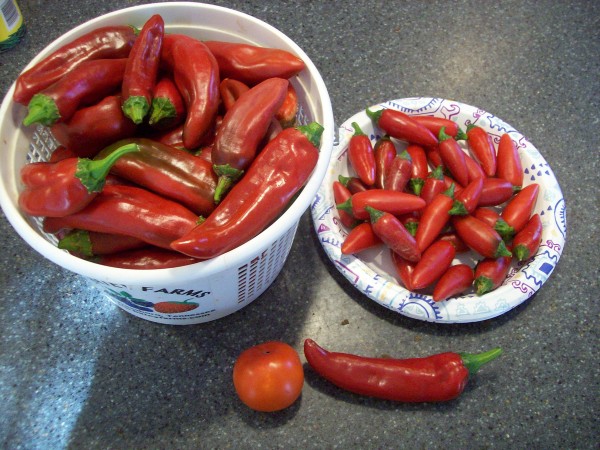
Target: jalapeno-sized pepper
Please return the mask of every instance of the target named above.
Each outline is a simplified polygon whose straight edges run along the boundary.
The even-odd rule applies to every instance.
[[[259,145],[264,137],[278,109],[284,101],[289,83],[286,79],[278,78],[270,78],[258,84],[242,94],[225,114],[222,122],[217,130],[212,151],[212,157],[215,172],[219,175],[219,183],[215,192],[215,202],[220,202],[236,180],[237,180],[253,161],[259,149]]]
[[[170,73],[173,73],[174,80],[185,102],[187,114],[183,130],[183,142],[185,147],[190,150],[199,147],[205,134],[210,130],[215,118],[219,104],[219,66],[214,56],[204,43],[189,36],[178,34],[165,34],[163,38],[161,61]]]
[[[468,264],[458,264],[448,268],[444,274],[440,278],[436,284],[433,291],[432,297],[435,302],[443,301],[453,296],[461,294],[472,286],[474,279],[474,271]]]
[[[106,255],[140,248],[148,245],[145,242],[137,238],[125,235],[102,233],[84,230],[71,230],[59,239],[57,247],[61,249],[66,250],[77,256],[88,259],[100,255]]]
[[[469,174],[465,159],[465,154],[460,146],[455,139],[445,133],[445,129],[443,126],[439,134],[439,143],[438,150],[444,166],[448,170],[459,185],[466,186],[469,181]]]
[[[472,181],[456,194],[453,206],[449,213],[452,215],[464,215],[473,213],[476,208],[477,208],[483,187],[483,178],[477,178]]]
[[[353,195],[348,188],[336,179],[333,183],[332,187],[334,198],[336,204],[345,202]],[[351,213],[342,209],[338,209],[338,214],[341,222],[344,226],[348,228],[352,228],[358,224],[358,221],[353,217]]]
[[[124,114],[137,124],[141,124],[150,110],[152,99],[152,93],[157,80],[164,30],[164,22],[160,14],[154,14],[144,24],[132,48],[128,58],[121,89]]]
[[[155,129],[163,130],[175,127],[184,122],[186,110],[183,99],[172,77],[166,75],[161,77],[155,85],[152,94],[152,99],[148,122]]]
[[[506,278],[511,265],[512,257],[510,256],[501,256],[497,258],[485,258],[477,263],[474,274],[475,279],[473,285],[478,296],[492,291],[499,287]]]
[[[96,103],[110,94],[121,85],[126,64],[127,58],[120,59],[101,59],[82,62],[55,83],[34,95],[28,104],[28,113],[22,123],[27,126],[37,123],[48,126],[60,121],[68,121],[80,107]]]
[[[365,210],[370,214],[370,221],[373,231],[377,237],[391,249],[403,258],[409,261],[418,262],[421,258],[421,253],[414,238],[398,218],[387,212],[378,210],[366,205]]]
[[[354,194],[346,201],[336,205],[338,209],[344,210],[352,214],[356,219],[363,220],[368,220],[370,216],[366,208],[368,206],[384,211],[397,216],[415,211],[419,211],[425,207],[425,201],[421,198],[415,195],[404,192],[392,191],[384,189],[369,189],[369,190],[358,192]]]
[[[100,150],[118,140],[134,136],[137,130],[136,125],[123,114],[121,107],[121,99],[119,95],[110,95],[94,105],[79,109],[68,122],[57,122],[51,128],[52,133],[58,142],[72,151],[79,157],[93,158]]]
[[[503,240],[508,241],[513,237],[515,233],[514,229],[510,226],[501,218],[500,213],[493,209],[488,207],[477,207],[473,213],[474,216],[480,220],[486,223],[499,233]]]
[[[336,352],[331,352],[324,349],[311,339],[306,339],[304,343],[304,354],[310,366],[321,376],[342,389],[361,395],[401,402],[439,402],[455,399],[463,392],[469,377],[476,373],[483,365],[498,357],[502,352],[500,348],[495,348],[486,352],[477,354],[447,352],[420,358],[399,359],[389,358],[376,358]]]
[[[452,223],[460,238],[474,251],[487,258],[498,258],[502,256],[511,256],[512,254],[507,248],[502,238],[491,226],[471,215],[464,216],[452,216]]]
[[[476,160],[472,158],[469,154],[465,153],[464,155],[468,173],[469,181],[473,181],[477,178],[486,178],[486,175],[481,166]]]
[[[502,204],[511,199],[515,193],[519,192],[521,186],[514,186],[508,181],[500,178],[492,177],[487,177],[483,179],[483,185],[478,204],[479,207],[492,206],[497,206]]]
[[[539,191],[539,186],[536,182],[521,189],[506,205],[502,211],[501,215],[502,219],[518,233],[526,225],[530,218],[536,203]]]
[[[481,165],[483,170],[488,177],[492,177],[496,175],[497,164],[496,151],[490,135],[482,128],[473,124],[469,124],[466,131],[468,145],[472,153],[476,159]]]
[[[422,189],[429,172],[427,157],[426,153],[422,146],[412,144],[406,148],[406,152],[410,155],[412,163],[411,176],[409,183],[411,191],[416,195],[420,195]]]
[[[415,267],[412,277],[412,287],[417,290],[426,288],[439,279],[450,266],[455,256],[456,252],[454,246],[449,242],[442,240],[437,240],[428,247],[422,254],[421,258]]]
[[[366,113],[371,120],[379,127],[392,137],[414,144],[430,147],[436,147],[438,144],[438,140],[432,132],[418,122],[412,117],[400,111],[386,108],[377,111],[373,111],[367,108]]]
[[[429,173],[425,179],[423,186],[419,195],[423,198],[426,204],[430,204],[435,197],[446,190],[443,169],[443,165],[438,165]]]
[[[138,270],[150,270],[180,267],[192,264],[198,262],[198,260],[189,256],[170,250],[154,247],[150,247],[141,249],[130,250],[99,256],[92,261],[102,265],[118,268]]]
[[[298,96],[297,92],[293,84],[290,82],[288,86],[286,95],[282,104],[275,114],[275,119],[280,123],[283,128],[293,127],[296,123],[296,117],[299,109]]]
[[[446,134],[457,140],[466,140],[467,137],[463,130],[458,125],[458,123],[446,118],[431,116],[416,115],[411,117],[416,121],[428,128],[437,137],[443,127]]]
[[[395,145],[388,135],[385,135],[377,140],[373,148],[375,164],[375,180],[374,187],[381,189],[384,189],[385,176],[388,168],[396,156],[397,152]]]
[[[352,124],[354,132],[350,139],[348,146],[348,159],[351,166],[362,182],[367,186],[372,186],[375,184],[376,166],[374,151],[370,138],[363,132],[358,123],[354,122]]]
[[[521,161],[516,144],[514,142],[508,133],[504,133],[501,137],[499,141],[497,153],[497,163],[496,176],[505,179],[515,186],[521,186],[523,183],[523,178],[524,174]]]
[[[167,198],[178,202],[197,214],[207,216],[214,210],[215,204],[213,199],[217,181],[217,177],[212,168],[212,164],[204,159],[195,156],[184,150],[166,145],[146,138],[132,138],[119,141],[104,149],[98,154],[98,158],[107,157],[121,145],[130,144],[135,144],[140,151],[122,157],[110,168],[112,173],[122,178],[133,182]]]
[[[365,186],[359,178],[354,176],[347,176],[339,175],[338,180],[345,186],[349,189],[352,194],[359,192],[365,191],[370,189],[369,187]]]
[[[318,147],[324,127],[314,122],[309,125],[285,129],[264,147],[254,160],[243,177],[208,217],[204,222],[172,243],[172,249],[196,258],[207,259],[218,256],[243,244],[258,234],[272,222],[285,208],[291,199],[303,186],[316,166],[319,155]]]
[[[408,291],[414,291],[414,288],[412,284],[412,275],[416,266],[417,262],[409,261],[405,259],[391,249],[390,250],[391,257],[393,264],[394,268],[401,282]]]
[[[515,236],[512,243],[514,255],[518,261],[523,261],[532,257],[537,251],[540,246],[543,228],[539,214],[533,214],[528,222]]]
[[[68,158],[55,163],[39,162],[31,163],[24,165],[20,172],[21,180],[26,188],[19,195],[19,206],[26,213],[33,216],[60,217],[75,213],[86,207],[103,189],[106,177],[114,164],[127,153],[136,152],[140,149],[134,144],[130,144],[119,147],[109,156],[103,159],[94,161],[86,158]]]
[[[56,82],[82,62],[97,59],[116,59],[127,58],[136,39],[135,28],[124,25],[117,25],[97,28],[64,45],[23,73],[16,80],[13,98],[15,102],[27,105],[33,96]]]
[[[421,252],[428,248],[437,238],[448,222],[451,216],[449,212],[453,206],[454,194],[454,186],[443,192],[436,195],[431,202],[426,206],[422,212],[415,238],[419,249]]]
[[[385,177],[384,188],[389,190],[404,191],[410,180],[412,172],[412,160],[408,152],[405,150],[396,156],[389,166]]]
[[[232,78],[240,81],[250,86],[257,84],[269,78],[281,78],[288,79],[296,75],[306,67],[304,61],[290,52],[276,48],[264,47],[241,43],[218,41],[203,41],[217,60],[222,78]]]
[[[49,233],[55,233],[65,229],[79,229],[104,233],[125,235],[134,237],[161,248],[170,249],[171,242],[188,232],[196,226],[198,219],[196,214],[178,203],[139,187],[120,185],[106,185],[96,198],[82,210],[64,217],[45,217],[44,222],[44,230]]]
[[[381,239],[374,232],[370,223],[368,222],[362,222],[351,229],[341,246],[341,253],[346,255],[358,253],[368,249],[373,248],[382,244]]]

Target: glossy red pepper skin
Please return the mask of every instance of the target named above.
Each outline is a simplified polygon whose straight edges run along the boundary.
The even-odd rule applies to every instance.
[[[310,366],[321,376],[342,389],[361,395],[401,402],[438,402],[456,399],[463,391],[470,375],[474,374],[482,365],[496,358],[502,353],[498,348],[477,355],[451,352],[442,353],[422,358],[397,359],[389,358],[373,358],[344,353],[331,352],[324,349],[311,339],[306,339],[304,343],[304,354]]]
[[[148,123],[154,128],[160,130],[171,129],[181,124],[185,121],[186,111],[185,104],[181,95],[172,77],[170,76],[162,76],[155,85],[152,94],[152,99]]]
[[[424,209],[421,215],[415,238],[419,249],[423,253],[438,237],[448,222],[451,216],[449,212],[453,205],[453,190],[450,189],[436,195],[431,202]]]
[[[476,159],[480,164],[486,176],[491,177],[496,175],[497,164],[496,151],[490,135],[481,127],[472,124],[467,127],[466,133],[467,135],[467,140],[469,148]]]
[[[388,168],[385,179],[384,189],[399,191],[401,192],[405,190],[411,178],[412,170],[412,161],[408,152],[404,151],[396,156]]]
[[[137,130],[137,126],[123,114],[121,107],[121,98],[117,95],[110,95],[94,105],[79,109],[68,122],[57,122],[51,128],[52,134],[60,144],[70,149],[77,157],[93,158],[101,149],[118,140],[134,136]]]
[[[465,153],[464,158],[465,156],[465,162],[467,167],[469,182],[470,182],[478,178],[486,178],[486,175],[482,168],[480,164],[468,154]]]
[[[519,189],[506,180],[499,178],[487,177],[483,179],[483,184],[478,206],[482,207],[489,206],[497,206],[502,204],[511,199],[516,191],[517,193]]]
[[[78,156],[74,151],[60,144],[51,154],[48,160],[49,163],[55,163],[68,158],[77,158]]]
[[[530,218],[535,207],[539,191],[539,186],[536,182],[521,189],[506,205],[502,211],[501,215],[502,219],[518,233],[526,225]]]
[[[483,295],[494,290],[499,287],[506,278],[513,258],[509,256],[502,256],[497,258],[485,258],[477,263],[474,274],[475,278],[473,284],[477,295]]]
[[[524,173],[523,171],[522,164],[517,148],[513,140],[511,139],[509,134],[505,133],[501,137],[499,141],[497,153],[497,163],[496,176],[505,179],[515,186],[522,186]]]
[[[114,92],[121,84],[128,58],[121,59],[101,59],[82,62],[56,82],[34,95],[28,104],[28,113],[22,123],[27,126],[36,122],[48,126],[60,121],[68,121],[80,107],[96,103]]]
[[[74,230],[61,237],[57,245],[58,248],[69,251],[70,253],[83,258],[89,258],[99,255],[106,255],[140,248],[148,245],[143,241],[132,236],[85,231],[87,230]]]
[[[241,81],[230,78],[226,78],[220,81],[219,89],[221,100],[225,111],[229,110],[241,95],[248,91],[250,87]]]
[[[402,284],[406,289],[410,291],[415,291],[412,283],[412,275],[416,266],[417,262],[412,262],[407,260],[403,258],[397,253],[390,249],[390,253],[394,268]]]
[[[433,167],[435,167],[444,166],[443,159],[442,161],[441,155],[437,147],[431,147],[426,149],[426,153],[429,164]]]
[[[473,213],[476,208],[477,208],[483,187],[483,178],[476,178],[458,192],[455,195],[455,199],[453,207],[450,211],[450,215],[465,215]]]
[[[513,250],[513,254],[518,261],[523,261],[532,257],[537,251],[540,245],[543,229],[542,223],[539,214],[533,214],[528,222],[523,229],[516,234],[512,242]]]
[[[121,26],[117,25],[97,28],[64,45],[42,60],[31,68],[19,75],[16,81],[13,98],[15,102],[27,105],[33,96],[56,82],[82,62],[95,59],[114,59],[127,58],[136,39],[135,28],[128,26]]]
[[[295,126],[296,122],[296,117],[298,113],[299,109],[298,95],[294,86],[290,81],[284,101],[278,110],[275,115],[275,119],[281,124],[282,128],[287,128]]]
[[[196,258],[207,259],[218,256],[243,244],[258,234],[282,212],[292,198],[302,187],[314,169],[319,156],[318,147],[323,127],[316,122],[302,127],[285,129],[264,147],[255,159],[242,179],[234,185],[231,191],[203,223],[172,243],[172,249]]]
[[[459,185],[466,186],[469,181],[469,174],[464,152],[456,140],[445,133],[445,128],[442,128],[439,135],[440,142],[438,148],[444,167],[448,170]]]
[[[195,227],[198,219],[197,215],[178,203],[170,200],[139,187],[119,185],[106,185],[96,198],[82,210],[76,213],[61,218],[47,217],[44,221],[44,231],[51,233],[56,233],[64,229],[78,229],[113,234],[121,234],[137,238],[149,244],[159,247],[169,249],[171,243]]]
[[[498,258],[502,256],[511,256],[510,252],[506,247],[502,238],[491,226],[471,215],[464,216],[452,216],[452,223],[459,236],[465,243],[469,247],[480,255],[486,258]]]
[[[446,133],[453,138],[457,140],[462,140],[466,139],[466,136],[457,123],[449,119],[431,116],[416,115],[412,118],[427,128],[437,137],[443,127]]]
[[[480,220],[486,223],[499,233],[502,238],[506,241],[511,239],[515,235],[514,229],[510,226],[501,218],[500,213],[493,209],[486,207],[477,207],[473,213],[474,216]]]
[[[185,148],[190,150],[198,148],[201,144],[203,138],[210,130],[217,114],[219,103],[219,66],[216,59],[206,45],[202,42],[189,36],[178,34],[165,34],[162,47],[161,60],[169,72],[173,74],[174,80],[185,102],[187,114],[183,130],[183,141]]]
[[[96,263],[107,266],[118,268],[138,270],[153,270],[180,267],[196,263],[198,260],[189,256],[170,250],[159,248],[150,247],[142,249],[130,250],[100,256],[94,259]]]
[[[431,171],[425,179],[420,195],[425,201],[428,206],[436,196],[446,190],[444,177],[443,172],[443,168],[440,164],[432,171]]]
[[[376,141],[374,148],[375,172],[375,180],[374,187],[381,189],[385,188],[385,181],[387,170],[398,153],[393,142],[389,136],[385,135]]]
[[[347,177],[342,175],[338,175],[338,180],[345,186],[349,189],[352,194],[359,192],[365,191],[370,189],[369,187],[365,186],[363,182],[357,177],[351,176]]]
[[[393,191],[382,189],[370,189],[370,190],[358,192],[352,195],[350,199],[343,203],[337,205],[338,209],[346,210],[359,220],[368,220],[370,216],[365,207],[370,206],[376,209],[387,212],[393,215],[398,216],[415,211],[422,210],[425,206],[425,201],[420,197],[404,192]]]
[[[21,209],[26,213],[33,216],[56,217],[61,217],[75,213],[85,208],[104,188],[106,178],[112,165],[121,157],[127,153],[138,151],[137,145],[132,144],[116,148],[113,154],[105,159],[94,161],[82,158],[67,158],[56,163],[38,162],[26,164],[20,171],[21,180],[25,188],[19,195],[18,201]]]
[[[387,134],[395,138],[414,144],[430,147],[436,147],[438,143],[438,139],[431,131],[408,115],[400,111],[389,109],[385,109],[374,111],[367,109],[366,112],[373,122]]]
[[[218,62],[222,78],[232,78],[243,82],[250,86],[257,84],[269,78],[281,78],[288,79],[300,73],[305,67],[304,61],[292,53],[281,49],[257,46],[248,44],[217,41],[204,41]]]
[[[456,252],[454,246],[449,242],[442,240],[437,240],[428,247],[422,254],[420,261],[418,262],[412,275],[412,285],[415,290],[423,289],[431,285],[439,279],[450,266],[455,256]]]
[[[458,264],[448,268],[446,272],[442,275],[436,284],[433,291],[432,297],[435,302],[443,301],[453,296],[461,294],[472,286],[474,279],[474,271],[468,264]]]
[[[335,180],[332,186],[335,204],[343,203],[349,199],[352,195],[349,189],[339,181]],[[337,209],[340,220],[343,225],[348,228],[352,228],[357,225],[358,222],[349,212],[342,209]]]
[[[420,146],[412,144],[406,148],[406,152],[410,155],[412,163],[411,181],[409,182],[411,191],[416,195],[420,195],[422,189],[429,172],[427,157],[425,150]]]
[[[443,232],[438,239],[446,241],[453,245],[457,254],[468,252],[470,249],[462,240],[454,230],[450,231]]]
[[[393,251],[406,260],[413,262],[418,262],[421,258],[421,253],[414,238],[398,218],[391,214],[368,206],[364,207],[370,215],[370,221],[374,234]]]
[[[164,22],[162,16],[158,14],[154,14],[144,23],[132,48],[128,58],[121,88],[124,114],[136,124],[140,124],[150,111],[154,87],[157,81],[164,30]]]
[[[341,246],[341,253],[346,255],[359,253],[365,250],[376,247],[382,244],[381,240],[374,232],[370,223],[368,222],[362,222],[351,229]]]
[[[191,154],[185,150],[165,145],[147,138],[131,138],[119,141],[101,151],[97,156],[101,158],[111,154],[115,148],[127,144],[135,144],[140,151],[122,157],[112,166],[111,173],[152,191],[164,197],[180,203],[198,215],[207,216],[215,209],[214,194],[217,183],[217,177],[213,170],[210,162]]]
[[[351,137],[348,146],[348,159],[351,166],[358,177],[366,186],[371,187],[375,184],[376,170],[376,164],[373,146],[370,139],[361,129],[357,122],[353,122],[352,125],[355,131]]]

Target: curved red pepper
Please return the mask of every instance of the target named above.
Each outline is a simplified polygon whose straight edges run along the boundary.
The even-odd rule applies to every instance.
[[[87,206],[103,189],[106,177],[114,164],[127,153],[136,152],[140,149],[134,144],[130,144],[119,147],[109,156],[103,159],[93,161],[86,158],[68,158],[55,163],[40,162],[30,163],[22,167],[20,174],[21,180],[26,187],[19,195],[18,201],[21,209],[26,213],[33,216],[61,217],[78,212]]]
[[[492,258],[488,257],[478,262],[475,268],[474,276],[475,278],[473,284],[477,295],[482,295],[498,288],[506,278],[511,265],[512,257],[510,256],[501,256],[496,258]]]
[[[453,177],[460,186],[466,186],[469,181],[469,174],[465,158],[465,154],[460,146],[455,139],[444,132],[445,128],[442,128],[439,134],[439,140],[440,140],[438,148],[444,167],[447,168]]]
[[[415,195],[420,195],[422,189],[429,172],[427,157],[426,153],[422,146],[412,144],[406,148],[406,152],[410,155],[412,163],[412,169],[411,178],[409,183],[412,191]]]
[[[412,170],[412,161],[410,156],[406,150],[405,150],[394,158],[389,166],[385,177],[384,188],[389,190],[404,191],[411,178]]]
[[[57,122],[51,128],[52,133],[58,142],[68,148],[80,157],[93,158],[100,150],[118,140],[133,136],[137,129],[136,125],[123,114],[121,107],[121,98],[117,95],[112,95],[103,99],[97,104],[79,109],[68,122]]]
[[[434,242],[446,225],[451,217],[449,213],[453,205],[454,194],[453,187],[436,195],[431,202],[424,209],[421,215],[415,238],[419,249],[422,252],[430,246]]]
[[[296,119],[299,109],[298,95],[296,90],[291,81],[288,86],[286,95],[284,101],[278,110],[275,115],[275,119],[280,123],[283,128],[293,127],[296,123]]]
[[[375,180],[374,187],[382,189],[384,188],[386,172],[388,168],[396,156],[397,152],[396,148],[390,137],[385,135],[377,140],[373,148],[375,164]]]
[[[496,151],[490,135],[482,128],[476,125],[469,124],[466,132],[468,145],[475,158],[481,165],[483,170],[488,177],[496,176],[497,161],[496,163]]]
[[[539,186],[536,182],[521,189],[507,204],[502,211],[501,215],[502,219],[518,233],[528,222],[535,207],[539,191]]]
[[[449,119],[431,116],[414,115],[416,116],[411,116],[415,120],[427,128],[437,137],[443,127],[446,134],[457,140],[465,140],[467,137],[465,133],[460,128],[457,123]]]
[[[433,292],[432,297],[435,302],[443,301],[451,297],[462,293],[469,289],[473,283],[474,279],[474,271],[468,264],[458,264],[448,268],[446,272],[442,275],[436,284]]]
[[[221,80],[219,87],[219,90],[224,109],[227,111],[232,107],[239,97],[250,89],[250,87],[241,81],[230,78],[226,78]]]
[[[518,261],[523,261],[532,257],[537,251],[540,246],[543,228],[539,214],[533,214],[527,224],[516,234],[512,243],[514,255]]]
[[[345,210],[353,215],[356,219],[363,220],[368,220],[370,216],[366,208],[368,206],[398,216],[415,211],[422,210],[425,206],[425,201],[420,197],[404,192],[392,191],[384,189],[369,189],[369,190],[357,192],[349,199],[345,202],[337,205],[338,209]]]
[[[101,59],[82,62],[56,82],[34,95],[28,104],[28,113],[22,123],[27,126],[36,123],[49,126],[59,121],[68,121],[80,107],[96,103],[115,91],[121,84],[128,58],[121,59]]]
[[[117,25],[97,28],[62,46],[51,54],[43,59],[31,68],[19,75],[16,81],[13,100],[24,105],[28,104],[33,96],[56,82],[82,62],[97,59],[114,59],[127,58],[136,39],[136,35],[134,27]]]
[[[218,41],[204,41],[218,62],[222,78],[233,78],[251,86],[273,77],[288,79],[296,75],[305,68],[305,64],[301,59],[289,52],[281,49],[257,46],[248,44]]]
[[[363,132],[358,123],[353,122],[354,133],[350,139],[348,147],[348,158],[350,165],[354,170],[361,181],[368,187],[375,185],[376,165],[374,151],[370,138]]]
[[[362,222],[351,229],[341,246],[341,253],[346,255],[358,253],[368,249],[376,247],[382,243],[381,239],[375,234],[370,223],[368,222]]]
[[[496,176],[505,179],[515,186],[522,186],[524,173],[523,171],[522,164],[516,145],[507,133],[506,133],[501,136],[498,146],[497,155],[497,163]]]
[[[459,236],[464,242],[468,246],[474,251],[487,258],[498,258],[502,256],[511,256],[511,252],[507,248],[502,238],[491,226],[471,215],[464,216],[452,216],[452,222]]]
[[[519,191],[521,187],[513,186],[509,181],[499,178],[487,177],[483,179],[483,184],[481,194],[479,199],[478,206],[484,207],[487,206],[497,206],[511,199],[515,193]]]
[[[370,216],[370,221],[374,234],[393,251],[403,258],[409,261],[416,262],[421,259],[421,253],[414,238],[398,218],[391,214],[368,206],[364,207]]]
[[[438,240],[433,243],[423,252],[420,260],[415,267],[412,277],[412,287],[417,290],[426,288],[439,279],[450,266],[455,256],[456,252],[454,247],[451,243],[444,240]]]
[[[332,186],[335,204],[343,203],[349,199],[352,195],[349,189],[339,181],[335,180]],[[357,220],[348,212],[342,209],[338,209],[338,214],[341,222],[344,226],[348,228],[352,228],[357,225]]]
[[[432,132],[424,126],[414,120],[414,118],[400,111],[391,109],[383,109],[376,111],[372,111],[367,108],[366,113],[374,123],[392,137],[406,141],[413,144],[422,145],[428,147],[436,147],[438,144],[438,140]]]
[[[152,100],[153,90],[157,80],[164,30],[164,22],[160,14],[154,14],[144,24],[132,48],[128,58],[121,89],[124,114],[137,124],[141,124],[150,110]]]
[[[66,250],[77,256],[88,258],[99,255],[106,255],[139,248],[148,245],[143,241],[134,237],[123,235],[102,233],[83,230],[73,230],[64,236],[58,241],[57,247],[61,249]]]
[[[304,341],[304,354],[310,366],[321,376],[342,389],[361,395],[402,402],[435,402],[446,401],[456,398],[463,392],[469,377],[478,371],[481,366],[498,357],[502,353],[500,348],[477,354],[446,352],[422,358],[397,359],[389,358],[373,358],[344,353],[330,352],[322,348],[309,338]]]
[[[162,76],[155,85],[152,94],[152,99],[149,119],[148,122],[153,128],[164,130],[178,126],[184,122],[186,113],[185,104],[181,95],[172,77],[168,76]]]
[[[323,129],[317,122],[305,126],[284,129],[262,149],[242,178],[203,223],[172,243],[172,249],[202,259],[206,259],[218,256],[243,244],[258,234],[280,214],[292,198],[302,187],[314,169],[319,156],[318,147]]]
[[[107,266],[118,268],[140,270],[151,270],[172,268],[186,266],[198,262],[198,260],[189,256],[170,250],[150,247],[150,248],[123,251],[118,253],[109,254],[100,256],[94,259],[96,263]]]
[[[464,215],[471,214],[477,208],[483,187],[483,178],[476,178],[458,192],[456,193],[454,203],[450,213],[452,215]]]

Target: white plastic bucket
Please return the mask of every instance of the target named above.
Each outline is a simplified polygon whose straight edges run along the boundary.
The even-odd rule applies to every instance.
[[[66,43],[100,26],[130,24],[139,27],[154,14],[161,14],[167,32],[182,33],[204,40],[224,40],[284,49],[298,55],[305,63],[307,68],[291,80],[297,90],[300,106],[299,119],[300,123],[319,122],[324,128],[317,165],[306,185],[286,211],[271,225],[256,237],[235,249],[216,258],[180,268],[153,270],[135,270],[111,268],[78,258],[56,247],[56,239],[42,231],[38,220],[24,215],[18,210],[19,170],[29,161],[47,160],[56,144],[48,129],[21,126],[27,108],[12,101],[14,83],[8,91],[0,109],[0,159],[0,204],[8,220],[23,239],[44,257],[69,270],[85,277],[115,304],[134,315],[150,321],[168,324],[196,324],[221,318],[244,307],[266,290],[282,269],[293,241],[299,220],[312,201],[327,171],[333,145],[334,125],[332,108],[326,87],[316,67],[300,47],[277,29],[247,14],[218,6],[186,2],[141,5],[113,12],[84,23],[51,43],[30,63],[28,68]],[[176,308],[189,310],[176,313],[160,312]]]

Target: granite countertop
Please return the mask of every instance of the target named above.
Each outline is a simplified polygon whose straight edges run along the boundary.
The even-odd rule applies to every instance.
[[[568,232],[566,246],[554,273],[535,296],[499,317],[478,323],[447,325],[415,320],[383,308],[354,289],[330,264],[314,232],[309,214],[303,215],[289,257],[277,279],[263,295],[242,310],[223,319],[199,325],[176,327],[150,323],[127,314],[100,296],[82,277],[57,267],[30,248],[1,216],[0,288],[0,446],[5,449],[110,448],[524,448],[597,448],[599,442],[598,285],[598,192],[600,68],[599,3],[588,1],[444,1],[266,2],[250,0],[214,2],[246,12],[275,26],[298,43],[319,68],[330,93],[337,125],[369,105],[395,98],[422,96],[448,98],[483,108],[513,125],[537,147],[550,165],[566,198]],[[272,414],[255,413],[237,401],[230,377],[235,357],[246,347],[272,339],[287,341],[301,353],[303,339],[310,337],[331,349],[366,355],[421,356],[450,350],[478,352],[500,345],[504,356],[478,372],[459,399],[441,404],[401,404],[364,398],[340,391],[306,368],[306,383],[300,400],[287,410]],[[3,97],[22,68],[51,41],[78,24],[110,11],[143,3],[124,0],[47,2],[19,0],[29,31],[17,48],[0,55],[0,93]]]

